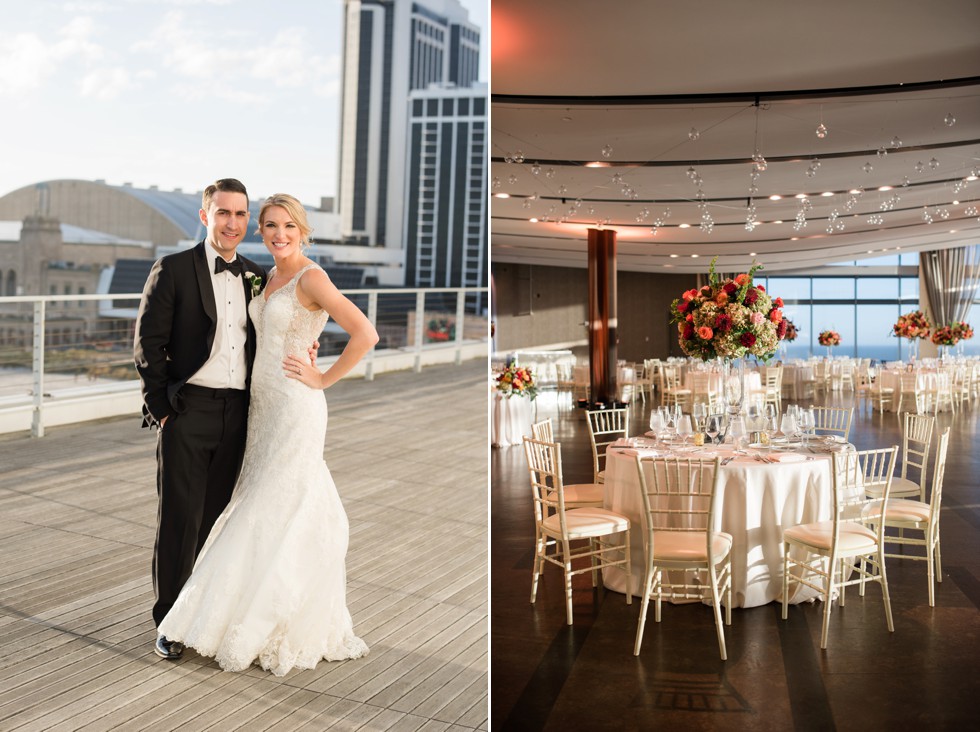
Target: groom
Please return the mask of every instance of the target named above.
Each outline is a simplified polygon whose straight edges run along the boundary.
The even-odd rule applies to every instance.
[[[134,355],[142,386],[144,426],[157,425],[157,485],[159,504],[153,567],[155,598],[152,617],[158,626],[176,600],[217,517],[228,504],[242,464],[245,445],[249,379],[255,348],[255,332],[246,312],[253,290],[243,274],[256,274],[265,284],[265,272],[260,266],[235,254],[248,229],[250,203],[243,183],[231,178],[217,181],[204,190],[199,216],[207,231],[206,239],[190,249],[163,257],[153,265],[144,288],[135,331]],[[163,658],[178,659],[184,647],[158,634],[154,651]]]

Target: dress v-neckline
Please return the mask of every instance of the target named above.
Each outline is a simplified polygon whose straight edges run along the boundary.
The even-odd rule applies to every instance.
[[[262,294],[264,303],[267,304],[272,296],[285,289],[305,271],[310,268],[316,266],[316,264],[311,262],[310,264],[306,265],[299,270],[284,284],[272,292]],[[272,271],[270,271],[270,280],[271,278],[271,272],[277,270],[275,266]]]

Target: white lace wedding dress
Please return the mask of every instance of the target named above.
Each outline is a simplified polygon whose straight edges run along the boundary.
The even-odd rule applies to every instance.
[[[224,670],[242,671],[257,660],[263,668],[280,677],[293,668],[312,669],[320,659],[337,660],[360,657],[368,652],[366,644],[354,634],[346,602],[345,556],[348,544],[348,520],[323,456],[328,411],[324,394],[282,374],[282,359],[289,354],[303,355],[319,336],[328,316],[324,311],[308,312],[297,300],[295,290],[300,274],[317,265],[309,265],[267,299],[262,294],[251,299],[248,311],[257,331],[257,348],[252,375],[247,442],[242,472],[228,507],[218,519],[178,599],[157,630],[161,633],[215,659]]]

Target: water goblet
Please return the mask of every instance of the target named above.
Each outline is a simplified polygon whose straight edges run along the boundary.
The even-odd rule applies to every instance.
[[[659,407],[651,410],[649,421],[649,427],[651,432],[658,436],[663,426],[663,419]]]
[[[705,422],[708,412],[708,408],[706,404],[702,402],[697,402],[693,404],[692,413],[695,431],[701,433],[705,432]]]
[[[812,409],[802,409],[799,413],[798,425],[802,433],[803,446],[808,448],[810,436],[815,426],[815,416]]]

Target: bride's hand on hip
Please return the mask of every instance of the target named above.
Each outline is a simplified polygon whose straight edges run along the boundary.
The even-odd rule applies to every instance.
[[[314,366],[295,355],[290,354],[283,361],[284,375],[288,378],[297,380],[311,388],[321,390],[323,389],[321,377],[321,372]]]

